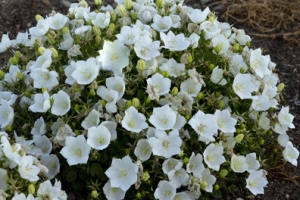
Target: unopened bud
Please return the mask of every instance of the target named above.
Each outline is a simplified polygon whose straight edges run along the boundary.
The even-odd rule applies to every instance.
[[[1,69],[0,72],[0,77],[1,81],[3,78],[4,80],[5,74]]]
[[[101,37],[102,36],[96,35],[95,40],[97,44],[100,44],[101,40],[102,40]]]
[[[57,36],[56,32],[52,30],[49,32],[49,33],[52,38],[55,39]]]
[[[30,194],[34,194],[35,192],[35,188],[33,184],[29,184],[28,187],[28,193]]]
[[[12,132],[12,126],[11,125],[7,125],[5,128],[5,131],[10,132]]]
[[[138,108],[140,106],[140,102],[138,98],[133,98],[132,101],[132,105],[136,108]]]
[[[58,53],[56,49],[52,47],[50,49],[52,53],[52,58],[56,59],[57,57],[58,59]]]
[[[140,59],[139,61],[138,59],[137,66],[138,70],[143,71],[146,69],[146,65],[144,60]]]
[[[137,12],[132,12],[131,15],[131,17],[133,21],[137,20],[138,15]]]
[[[197,98],[200,100],[203,98],[204,94],[201,92],[202,93],[198,93]]]
[[[240,45],[237,43],[235,43],[233,47],[235,52],[238,52],[240,49]]]
[[[164,0],[156,0],[156,4],[158,7],[159,8],[163,8],[164,4]]]
[[[97,26],[93,26],[92,31],[93,29],[94,34],[97,35],[101,36],[101,31],[99,27]]]
[[[141,199],[142,197],[142,195],[139,191],[136,195],[137,200],[138,199]]]
[[[81,0],[79,3],[80,6],[86,8],[88,5],[86,1],[85,0]]]
[[[217,183],[214,187],[214,191],[218,191],[220,187]]]
[[[210,70],[212,70],[216,67],[215,66],[214,64],[210,64],[209,67]]]
[[[46,92],[47,90],[47,88],[42,88],[42,93]]]
[[[248,42],[245,44],[249,47],[252,45],[250,44],[252,43]]]
[[[126,105],[128,108],[132,106],[132,102],[133,101],[129,100],[127,102],[126,100]]]
[[[183,162],[185,164],[189,163],[189,158],[188,157],[184,157]]]
[[[240,143],[244,138],[244,134],[239,134],[236,136],[235,137],[234,139],[236,143]]]
[[[44,47],[40,47],[39,46],[38,51],[40,55],[44,54],[44,53],[46,49]]]
[[[132,8],[132,4],[131,0],[126,0],[124,1],[125,7],[128,11],[129,10]]]
[[[111,20],[113,22],[115,22],[117,17],[116,14],[116,13],[113,9],[111,12],[110,10]]]
[[[193,61],[193,56],[190,54],[188,54],[187,61],[188,63],[192,63]]]
[[[106,103],[106,101],[105,100],[101,100],[102,106],[103,107],[105,107]]]
[[[214,49],[217,54],[221,51],[221,46],[219,45],[217,45]]]
[[[22,54],[20,51],[16,51],[15,54],[16,57],[19,58],[23,55]]]
[[[55,39],[49,34],[51,33],[47,34],[47,41],[51,44],[55,44]]]
[[[147,181],[150,177],[149,173],[147,171],[143,172],[143,173],[141,177],[142,182],[143,181]]]
[[[65,34],[69,33],[69,31],[68,27],[63,27],[62,31],[64,35]]]
[[[113,32],[115,29],[115,24],[114,23],[110,23],[109,26],[109,30],[111,30]]]
[[[172,95],[175,96],[178,94],[178,89],[175,85],[175,88],[174,86],[171,92]]]
[[[282,92],[285,86],[285,84],[284,83],[280,83],[277,87],[277,91],[280,92]]]
[[[266,142],[265,141],[264,139],[260,139],[259,144],[262,145]]]
[[[9,61],[11,64],[16,65],[18,64],[19,60],[16,56],[14,56],[10,58]]]
[[[220,176],[223,178],[225,178],[228,174],[228,170],[224,169],[223,168],[220,172]]]
[[[36,21],[43,20],[44,18],[40,15],[36,15],[35,17]]]
[[[23,76],[22,72],[18,71],[17,73],[17,77],[19,80],[23,80],[24,78],[24,74]]]
[[[242,75],[245,71],[245,69],[244,68],[240,68],[240,73],[242,73]]]
[[[94,2],[96,6],[101,6],[102,4],[102,0],[95,0]]]
[[[191,116],[189,115],[185,115],[185,118],[188,122],[191,118]]]
[[[95,190],[94,189],[91,193],[91,197],[93,198],[97,198],[99,195],[97,191]]]
[[[150,104],[151,102],[151,100],[148,96],[147,99],[145,101],[146,104]]]

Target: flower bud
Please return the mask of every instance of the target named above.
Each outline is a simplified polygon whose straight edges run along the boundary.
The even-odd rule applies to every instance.
[[[265,140],[261,138],[259,141],[259,144],[262,145],[265,143]]]
[[[214,187],[214,191],[217,191],[221,188],[220,187],[217,183]]]
[[[224,107],[224,102],[220,100],[219,102],[218,100],[218,108],[222,110]]]
[[[74,132],[75,135],[77,136],[81,135],[80,131],[76,129]]]
[[[36,21],[43,20],[44,18],[40,15],[36,15],[35,17]]]
[[[126,105],[128,108],[132,106],[132,102],[133,101],[129,100],[127,102],[126,100]]]
[[[238,134],[234,139],[236,143],[240,143],[244,138],[244,134]]]
[[[68,27],[63,27],[62,31],[64,35],[65,34],[69,33],[69,31]]]
[[[190,120],[191,116],[189,115],[185,115],[185,118],[188,122]]]
[[[52,47],[50,49],[52,53],[52,58],[56,59],[57,57],[58,59],[58,53],[56,49]]]
[[[132,4],[131,0],[126,0],[124,1],[125,7],[128,11],[129,10],[132,8]]]
[[[138,199],[141,199],[142,197],[142,195],[139,191],[136,195],[137,200]]]
[[[189,163],[189,158],[188,157],[184,157],[183,162],[185,164]]]
[[[213,64],[211,64],[208,66],[210,70],[213,70],[215,67],[215,65]]]
[[[147,99],[145,101],[146,104],[150,104],[151,102],[151,100],[148,96]]]
[[[221,46],[219,45],[217,45],[214,49],[217,54],[221,51]]]
[[[235,52],[238,52],[240,49],[240,45],[237,43],[235,43],[233,47]]]
[[[102,106],[103,107],[105,107],[106,103],[106,101],[105,100],[101,100]]]
[[[192,63],[193,61],[193,56],[190,54],[188,54],[187,61],[188,63]]]
[[[52,38],[55,39],[57,36],[56,32],[52,30],[49,32],[49,33]]]
[[[102,40],[101,37],[102,36],[96,35],[95,40],[96,44],[100,44],[101,40]]]
[[[80,6],[85,8],[89,6],[88,5],[86,1],[85,0],[81,0],[79,3]]]
[[[215,16],[210,16],[209,19],[210,22],[214,22],[215,18]]]
[[[149,173],[147,171],[143,172],[143,173],[141,177],[142,182],[143,181],[147,181],[150,177]]]
[[[39,46],[38,51],[40,55],[44,54],[44,53],[46,49],[44,47],[40,47]]]
[[[16,57],[19,58],[23,55],[22,54],[20,51],[16,51],[15,54]]]
[[[139,59],[137,63],[137,66],[138,70],[143,71],[146,69],[146,65],[144,60],[140,59]]]
[[[14,65],[17,65],[19,61],[19,60],[16,56],[12,56],[14,57],[9,58],[9,62]]]
[[[3,78],[4,80],[5,74],[1,69],[0,72],[0,77],[1,81]]]
[[[116,13],[113,9],[111,12],[110,10],[111,20],[113,22],[115,22],[117,17],[116,14]]]
[[[202,93],[198,93],[197,98],[200,100],[203,98],[204,94],[201,92]]]
[[[35,192],[35,188],[33,184],[29,184],[28,187],[28,193],[30,194],[34,194]]]
[[[249,47],[252,45],[250,44],[252,43],[248,42],[245,44]]]
[[[5,131],[8,132],[12,132],[12,126],[11,125],[7,125],[5,128]]]
[[[158,7],[159,8],[163,8],[164,4],[164,0],[156,0],[156,4]]]
[[[169,72],[167,71],[165,71],[160,74],[164,75],[162,76],[166,78],[169,77]]]
[[[47,33],[47,41],[51,44],[55,44],[55,39],[51,36],[50,32],[48,35]]]
[[[47,90],[47,88],[42,88],[42,93],[46,92]]]
[[[93,198],[97,198],[99,195],[97,191],[95,190],[94,189],[91,193],[91,197]]]
[[[178,94],[178,88],[177,87],[173,87],[172,91],[171,92],[172,95],[175,96]]]
[[[219,174],[220,174],[221,177],[224,178],[228,175],[228,170],[224,169],[222,169]]]
[[[101,36],[101,31],[99,27],[95,25],[95,26],[92,27],[93,32],[96,36],[97,35]]]
[[[114,23],[110,23],[109,26],[109,30],[111,30],[113,32],[115,29],[115,24]]]
[[[94,2],[96,6],[101,6],[102,4],[102,0],[95,0]]]
[[[138,108],[140,106],[140,102],[138,98],[133,98],[132,101],[132,105],[136,108]]]
[[[284,83],[280,83],[277,87],[277,91],[280,92],[282,92],[285,86],[285,84]]]
[[[137,20],[138,15],[137,12],[132,12],[131,15],[131,17],[133,21]]]
[[[23,76],[22,72],[18,71],[17,73],[17,77],[19,80],[23,80],[24,78],[24,74]]]

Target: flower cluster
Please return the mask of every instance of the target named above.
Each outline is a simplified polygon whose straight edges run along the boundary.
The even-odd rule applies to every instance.
[[[267,181],[268,158],[273,158],[277,163],[283,159],[296,166],[299,152],[289,140],[287,133],[289,128],[294,128],[293,117],[289,112],[289,108],[281,105],[281,94],[283,87],[274,71],[276,65],[261,50],[251,48],[251,38],[242,30],[218,21],[216,16],[207,8],[202,11],[183,5],[183,0],[127,0],[117,0],[117,8],[101,6],[101,0],[95,0],[98,10],[91,11],[86,2],[72,3],[67,15],[53,12],[45,18],[37,14],[37,25],[25,33],[19,33],[13,41],[4,33],[0,45],[0,52],[11,52],[12,56],[6,66],[7,70],[0,72],[0,124],[1,128],[0,167],[0,196],[16,199],[67,199],[66,195],[61,189],[61,183],[55,180],[54,187],[49,180],[59,178],[63,183],[69,182],[73,189],[82,189],[76,183],[87,185],[90,192],[89,197],[113,199],[134,198],[143,199],[147,197],[164,200],[179,199],[197,199],[202,196],[221,197],[223,190],[230,190],[241,181],[254,195],[263,194]],[[278,136],[278,141],[269,136],[275,132]],[[283,154],[277,154],[279,149]]]

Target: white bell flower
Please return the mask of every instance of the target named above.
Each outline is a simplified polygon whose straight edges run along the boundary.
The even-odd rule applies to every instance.
[[[176,120],[176,113],[167,105],[163,105],[165,106],[154,108],[153,107],[153,112],[149,119],[150,123],[152,123],[155,127],[156,128],[160,130],[169,130],[173,128],[175,124]]]
[[[251,108],[256,111],[267,111],[271,106],[272,105],[270,101],[268,96],[261,94],[263,95],[256,96],[252,96],[252,99]]]
[[[276,122],[274,126],[273,128],[272,126],[272,130],[277,133],[280,134],[286,134],[287,130],[288,130],[288,126],[287,125],[283,125],[278,122]]]
[[[268,67],[269,61],[265,56],[261,55],[261,50],[259,47],[258,49],[251,51],[250,60],[250,66],[260,78],[262,78],[266,75],[271,75],[272,72],[270,71]]]
[[[117,133],[116,129],[117,127],[117,123],[113,121],[104,121],[99,125],[104,125],[110,132],[111,135],[110,140],[111,141],[115,140],[116,138],[117,140]]]
[[[14,94],[10,91],[1,91],[0,94],[0,101],[1,99],[6,100],[9,105],[13,105],[17,99],[18,97],[18,95]]]
[[[123,78],[119,76],[113,76],[115,77],[110,77],[106,79],[106,85],[108,89],[113,90],[118,92],[118,100],[122,98],[125,91],[125,82]]]
[[[240,45],[246,45],[247,42],[251,42],[251,38],[250,36],[245,34],[245,30],[241,29],[238,29],[237,31],[238,33],[236,35],[235,40],[239,42]]]
[[[246,188],[247,188],[255,195],[260,194],[264,194],[264,188],[267,184],[268,182],[264,176],[262,170],[257,170],[259,171],[251,171],[247,179],[246,180],[246,184],[247,182]]]
[[[170,181],[174,186],[174,187],[178,188],[182,186],[187,186],[190,178],[189,174],[187,173],[185,169],[181,168],[181,169],[174,171],[174,174],[169,173],[168,176],[168,178]]]
[[[51,129],[53,133],[53,135],[55,135],[53,142],[56,143],[57,143],[62,146],[65,146],[65,142],[67,137],[70,137],[75,136],[75,135],[72,129],[69,125],[64,123],[65,122],[60,122],[59,120],[56,122],[52,124]],[[56,131],[53,130],[57,128],[55,128],[53,127],[58,126]]]
[[[28,108],[33,112],[40,112],[44,113],[45,112],[49,109],[51,105],[50,104],[50,96],[48,92],[46,91],[43,93],[38,93],[34,95],[34,103]]]
[[[49,25],[50,28],[54,30],[60,30],[64,27],[67,22],[68,22],[69,18],[59,13],[57,13],[53,16],[51,16],[47,18]]]
[[[290,128],[295,128],[294,124],[292,122],[294,118],[294,116],[289,113],[289,108],[288,106],[286,107],[282,107],[278,115],[278,119],[281,125],[288,126]]]
[[[240,73],[235,76],[234,81],[232,86],[236,94],[242,99],[250,99],[252,98],[252,94],[251,93],[258,90],[258,86],[257,86],[256,82],[253,81],[253,75],[249,74],[242,74]]]
[[[48,178],[50,180],[54,178],[60,171],[60,163],[58,157],[54,154],[49,154],[51,155],[45,154],[43,155],[42,155],[40,159],[41,159],[42,164],[46,167],[47,167],[48,171],[47,173],[44,173]]]
[[[156,9],[152,6],[141,6],[141,7],[138,12],[138,18],[142,23],[146,24],[151,21],[152,21],[154,15],[158,12],[157,9]]]
[[[139,160],[144,161],[148,160],[150,157],[152,153],[152,149],[147,139],[140,139],[137,143],[136,147],[135,148],[134,153]]]
[[[240,73],[240,72],[242,68],[245,73],[247,71],[248,67],[244,60],[243,59],[242,55],[234,53],[233,56],[230,56],[229,67],[229,71],[235,76]]]
[[[86,85],[89,84],[98,76],[100,68],[100,64],[97,62],[95,58],[91,57],[85,61],[77,61],[76,65],[76,69],[73,71],[71,75],[76,82],[80,84]]]
[[[64,50],[68,51],[74,44],[74,40],[70,33],[69,32],[64,34],[63,35],[63,40],[64,41],[60,42],[58,49]]]
[[[192,200],[192,199],[187,193],[183,192],[179,192],[178,194],[177,192],[174,198],[174,200]]]
[[[46,125],[42,116],[36,120],[34,124],[34,126],[31,131],[31,134],[34,135],[42,135],[46,133]]]
[[[202,155],[198,153],[195,156],[195,154],[193,151],[192,154],[186,167],[186,171],[189,173],[193,173],[193,176],[197,177],[195,178],[200,178],[202,173],[203,172],[205,168],[203,163],[203,159]]]
[[[34,135],[33,137],[33,141],[35,145],[35,147],[41,149],[42,153],[45,154],[50,154],[52,150],[52,144],[47,136],[43,135]]]
[[[173,130],[167,134],[165,131],[155,129],[155,137],[152,137],[148,139],[148,143],[149,142],[151,147],[154,155],[162,156],[166,158],[170,158],[171,156],[176,155],[180,153],[180,148],[182,144],[182,141],[180,137],[179,138],[179,133],[177,130]]]
[[[175,159],[171,157],[171,158],[166,159],[163,163],[162,165],[162,169],[165,174],[169,176],[170,176],[170,174],[174,175],[175,171],[176,171],[182,168],[183,164],[182,160]]]
[[[48,31],[50,27],[49,24],[48,18],[44,19],[38,20],[37,25],[34,27],[29,28],[29,34],[34,36],[41,37],[45,35]]]
[[[214,48],[213,52],[219,55],[226,55],[226,53],[230,46],[229,40],[222,34],[216,34],[216,36],[215,34],[211,40],[211,43]],[[220,49],[218,50],[220,51],[216,52],[216,48]]]
[[[140,41],[135,42],[134,46],[134,50],[136,54],[138,57],[147,61],[157,57],[160,55],[159,49],[160,51],[160,42],[158,41],[153,41],[148,37],[144,37],[143,40],[138,40]]]
[[[155,189],[154,196],[156,199],[163,200],[173,200],[176,194],[176,188],[173,184],[173,183],[163,180],[161,180],[158,184],[157,188]]]
[[[199,9],[193,9],[191,13],[187,13],[188,16],[193,23],[199,24],[204,21],[205,21],[210,11],[209,7],[206,8],[206,9],[202,11]]]
[[[289,162],[295,166],[297,166],[297,160],[299,156],[299,152],[293,145],[290,141],[288,142],[287,142],[286,146],[283,152],[284,159]]]
[[[134,44],[134,41],[135,43],[137,33],[135,33],[133,28],[129,26],[123,26],[121,29],[120,33],[118,34],[116,34],[116,36],[120,42],[126,45],[130,45]]]
[[[172,58],[170,59],[168,59],[159,67],[161,71],[167,71],[169,72],[169,76],[172,77],[176,77],[181,76],[186,74],[185,69],[185,65],[180,63],[178,63]]]
[[[65,145],[60,152],[63,157],[66,158],[69,165],[86,164],[89,158],[89,155],[91,147],[87,144],[85,137],[82,135],[80,135],[76,137],[67,137],[65,141]]]
[[[3,34],[1,39],[0,46],[0,53],[1,53],[5,52],[8,48],[12,46],[12,44],[13,44],[11,40],[9,39],[8,34]]]
[[[14,143],[16,144],[11,145],[8,140],[7,137],[3,136],[1,138],[1,144],[2,150],[5,156],[6,157],[10,160],[10,164],[9,166],[11,169],[17,166],[18,165],[20,165],[21,155],[19,153],[22,147],[21,146],[19,143]]]
[[[122,127],[129,131],[137,133],[141,132],[144,129],[148,128],[148,125],[146,121],[146,116],[145,118],[144,114],[138,112],[134,106],[132,106],[127,109],[126,109],[124,118],[122,120]]]
[[[237,120],[235,118],[231,117],[230,111],[226,109],[226,110],[219,111],[221,110],[216,110],[215,114],[215,120],[218,125],[219,129],[223,132],[234,132],[236,131],[235,126],[237,122]]]
[[[168,93],[170,90],[171,84],[171,80],[168,78],[164,78],[161,74],[157,73],[155,73],[152,77],[147,79],[147,92],[152,87],[156,88],[159,95],[163,95]]]
[[[153,24],[152,22],[151,27],[155,30],[159,32],[165,32],[167,31],[172,27],[173,23],[171,17],[167,16],[163,16],[163,18],[161,15],[157,14],[156,13],[153,17]]]
[[[104,186],[103,189],[103,191],[107,199],[108,200],[124,199],[125,195],[125,190],[124,192],[121,188],[117,187],[113,187],[111,186],[111,182],[109,179]]]
[[[219,27],[217,19],[216,19],[213,21],[212,22],[208,20],[201,23],[200,26],[200,30],[205,32],[205,40],[211,39],[213,36],[219,33],[220,33],[221,29]]]
[[[213,83],[222,85],[222,86],[227,84],[227,80],[223,78],[223,73],[224,71],[217,66],[217,67],[214,68],[211,75],[210,79]]]
[[[247,170],[250,174],[251,171],[255,171],[259,169],[260,168],[260,164],[258,160],[256,158],[256,153],[249,153],[251,154],[247,154],[246,157],[246,162],[248,166]]]
[[[97,126],[99,125],[100,121],[100,114],[97,110],[93,109],[94,110],[91,110],[87,117],[82,121],[81,126],[86,130],[87,130],[92,127]]]
[[[9,104],[6,100],[2,99],[0,101],[1,105],[0,106],[0,122],[1,128],[5,128],[7,125],[11,125],[13,123],[14,117],[14,110]]]
[[[104,13],[101,12],[97,13],[98,14],[94,17],[96,18],[91,20],[91,21],[94,25],[99,27],[99,28],[103,29],[109,26],[110,22],[110,17],[111,17],[109,12],[107,11]]]
[[[62,90],[61,90],[56,94],[54,94],[50,97],[55,100],[54,101],[52,106],[51,109],[51,113],[57,116],[62,116],[66,114],[70,109],[70,106],[71,102],[70,97],[67,93]]]
[[[265,75],[263,78],[263,82],[266,86],[267,85],[272,88],[277,88],[276,86],[279,80],[278,76],[275,75],[277,74],[272,74],[270,75]]]
[[[39,89],[43,88],[47,88],[49,90],[53,90],[51,89],[59,84],[59,83],[57,78],[59,77],[58,73],[55,71],[49,71],[48,69],[42,68],[40,68],[35,70],[30,73],[30,76],[33,80],[33,84],[34,88],[39,88]]]
[[[258,121],[258,123],[259,127],[265,130],[269,130],[270,128],[270,119],[267,117],[268,113],[266,112],[262,112]]]
[[[19,172],[21,177],[24,179],[31,181],[31,182],[39,180],[38,173],[40,172],[40,168],[36,167],[38,166],[33,165],[33,160],[32,156],[25,156],[25,155],[21,157],[20,164],[18,168],[18,172]]]
[[[188,94],[192,97],[196,97],[200,91],[202,87],[201,83],[200,82],[196,82],[191,78],[186,79],[188,80],[183,81],[180,85],[180,91],[186,92]]]
[[[103,125],[100,125],[96,127],[94,126],[89,128],[88,131],[88,135],[87,144],[91,146],[93,148],[97,150],[102,150],[106,148],[107,148],[110,143],[110,139],[111,135],[110,131]]]
[[[211,174],[210,170],[206,168],[207,169],[204,169],[201,175],[200,179],[200,183],[201,189],[205,190],[206,191],[211,193],[213,191],[213,187],[211,187],[215,184],[216,180],[215,176],[211,175]]]
[[[230,165],[232,170],[237,173],[242,173],[246,171],[247,169],[248,171],[248,165],[246,161],[246,157],[244,156],[236,156],[234,153],[231,158],[231,165]]]
[[[137,180],[138,166],[132,162],[131,158],[128,155],[120,159],[113,158],[112,162],[111,167],[108,168],[105,173],[109,179],[112,187],[120,188],[121,189],[125,192],[130,188],[132,184],[134,184]]]
[[[279,146],[286,147],[287,144],[290,140],[289,136],[286,134],[280,134],[278,135],[278,139],[277,139],[279,144],[281,145]]]
[[[166,33],[160,32],[160,37],[163,42],[164,42],[164,46],[162,46],[163,48],[168,49],[171,51],[183,51],[187,49],[190,45],[191,43],[188,38],[185,37],[183,33],[176,35],[171,31],[170,31],[166,34],[168,35],[164,34]]]
[[[106,110],[113,113],[117,112],[117,108],[116,103],[118,99],[118,92],[114,90],[108,89],[104,86],[99,86],[97,90],[97,95],[99,96],[107,102],[105,106]]]
[[[176,120],[175,124],[172,129],[175,129],[179,131],[179,130],[183,128],[186,123],[187,122],[185,117],[180,115],[181,114],[177,114]]]
[[[65,72],[65,76],[67,77],[65,81],[65,83],[72,85],[75,83],[75,79],[72,77],[72,73],[76,70],[76,62],[72,61],[71,61],[69,65],[65,67],[64,72]]]
[[[210,145],[206,147],[203,154],[205,163],[212,169],[218,171],[219,171],[220,167],[220,165],[226,161],[223,155],[223,150],[224,150],[222,146],[216,146],[215,144],[211,143]]]
[[[9,70],[9,72],[7,73],[5,73],[4,80],[5,81],[11,84],[13,84],[13,83],[18,81],[19,79],[17,75],[18,71],[19,73],[21,72],[18,66],[16,65],[10,65]]]

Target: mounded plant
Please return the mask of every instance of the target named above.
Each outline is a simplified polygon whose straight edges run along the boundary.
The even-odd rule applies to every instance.
[[[281,93],[284,87],[274,70],[276,65],[259,49],[251,49],[251,38],[242,30],[218,21],[214,13],[207,8],[203,11],[183,5],[183,0],[159,0],[119,1],[116,8],[101,6],[101,0],[95,0],[98,10],[91,11],[85,0],[72,4],[67,15],[53,12],[45,18],[37,14],[37,25],[29,29],[29,33],[19,33],[13,41],[4,33],[0,45],[0,52],[11,52],[11,57],[1,72],[0,113],[1,137],[0,160],[0,196],[10,199],[67,199],[67,195],[61,188],[80,193],[89,199],[200,199],[220,198],[228,193],[236,197],[247,189],[254,195],[263,194],[267,182],[267,170],[284,160],[296,165],[299,154],[286,133],[289,128],[294,128],[293,119],[288,107],[283,106]]]

